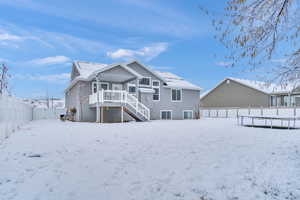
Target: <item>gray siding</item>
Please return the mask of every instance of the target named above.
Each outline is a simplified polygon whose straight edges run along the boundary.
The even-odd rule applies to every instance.
[[[69,109],[75,107],[77,111],[76,116],[76,121],[81,121],[92,122],[96,121],[96,110],[89,107],[89,102],[88,104],[89,99],[89,95],[90,95],[92,91],[91,90],[90,82],[85,82],[81,81],[77,83],[67,92],[66,97],[66,108]]]
[[[200,91],[194,90],[190,90],[182,89],[182,101],[178,102],[171,102],[171,89],[163,86],[163,82],[157,77],[153,74],[136,63],[131,63],[133,64],[127,65],[136,71],[143,76],[147,77],[151,77],[152,80],[160,81],[160,101],[153,101],[153,94],[145,93],[141,93],[140,97],[141,102],[148,107],[151,111],[151,119],[154,120],[160,119],[160,110],[172,110],[172,119],[183,119],[183,110],[192,110],[194,114],[194,118],[199,109],[199,105]]]
[[[269,95],[259,91],[243,85],[237,82],[230,80],[230,83],[227,83],[226,80],[225,81],[212,91],[206,96],[201,99],[201,107],[259,107],[263,106],[265,107],[269,106]]]
[[[141,102],[147,106],[151,111],[151,119],[155,120],[160,119],[160,112],[163,110],[171,110],[172,112],[172,119],[179,120],[179,119],[183,119],[183,111],[186,110],[192,110],[195,118],[195,116],[199,109],[199,97],[200,93],[199,91],[191,90],[182,90],[182,101],[178,102],[172,102],[171,99],[171,90],[172,89],[161,86],[161,88],[160,101],[153,101],[153,95],[151,94],[145,94],[145,93],[141,95]]]
[[[153,74],[135,62],[127,66],[134,70],[138,73],[145,77],[151,77],[151,81],[155,80],[160,82],[160,101],[153,101],[153,93],[139,93],[139,100],[146,106],[150,109],[151,115],[152,120],[160,119],[160,112],[163,110],[172,110],[172,119],[183,119],[183,110],[192,110],[194,114],[194,119],[196,114],[199,110],[199,105],[200,91],[194,90],[182,90],[182,100],[179,102],[171,102],[171,89],[165,87],[159,77],[157,77]],[[88,101],[89,101],[89,95],[92,94],[92,88],[91,90],[92,81],[86,82],[81,81],[77,83],[74,87],[69,90],[68,95],[66,95],[66,107],[69,109],[76,106],[77,112],[77,116],[76,120],[81,121],[96,122],[96,108],[90,108]],[[104,113],[106,117],[105,122],[120,122],[120,108],[106,108]],[[124,72],[117,68],[111,71],[118,76],[129,76],[127,71]],[[112,87],[112,82],[108,81],[102,81],[109,83],[109,89],[113,88]],[[127,83],[123,83],[123,89],[127,90]],[[125,120],[132,119],[131,117],[126,114],[125,116]],[[131,83],[135,84],[135,81],[131,81]],[[101,75],[100,80],[101,82]],[[105,77],[108,78],[109,76]]]

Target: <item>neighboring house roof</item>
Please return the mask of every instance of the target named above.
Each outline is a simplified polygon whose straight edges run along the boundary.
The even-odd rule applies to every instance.
[[[108,65],[110,64],[95,63],[89,62],[75,61],[74,64],[79,74],[76,78],[72,80],[69,86],[65,91],[67,91],[71,88],[79,81],[86,81],[90,80],[95,77],[97,73],[103,72],[117,66],[121,66],[122,67],[129,72],[134,75],[138,78],[144,77],[137,72],[129,67],[127,66],[135,62],[160,79],[166,84],[166,87],[185,89],[196,90],[201,90],[201,88],[191,83],[176,75],[169,72],[163,72],[155,71],[148,67],[147,67],[135,60],[127,63],[119,63]]]
[[[295,88],[293,84],[290,84],[285,86],[272,83],[262,82],[263,81],[249,80],[236,78],[228,77],[222,81],[215,87],[211,90],[207,91],[200,95],[200,97],[201,99],[205,97],[213,91],[222,84],[228,80],[231,80],[240,83],[240,84],[245,86],[256,90],[266,94],[270,94],[287,93],[291,93]]]

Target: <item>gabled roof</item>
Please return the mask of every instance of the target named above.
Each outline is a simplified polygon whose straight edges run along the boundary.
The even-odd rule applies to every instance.
[[[79,61],[75,61],[74,64],[78,71],[82,79],[83,78],[87,78],[91,75],[96,71],[104,68],[108,66],[108,64],[97,63],[87,62]]]
[[[150,69],[152,68],[147,67],[138,61],[136,60],[132,60],[134,61],[131,61],[125,64],[128,65],[129,65],[133,63],[137,63],[138,64],[146,70],[151,73],[155,76],[160,79],[164,82],[166,83],[166,80],[158,73],[157,72],[157,71]]]
[[[111,69],[115,67],[121,66],[119,67],[121,67],[130,73],[138,78],[142,78],[143,76],[138,73],[125,65],[121,63],[119,64],[115,64],[109,65],[93,72],[89,77],[94,76],[95,76],[99,73],[110,70]]]
[[[260,81],[253,80],[249,80],[236,78],[235,78],[230,77],[226,78],[217,85],[217,86],[210,90],[202,94],[200,98],[202,99],[215,90],[215,89],[228,80],[234,81],[240,84],[245,86],[256,90],[268,95],[272,94],[281,93],[288,93],[292,92],[295,87],[292,84],[288,85],[285,86],[272,83],[268,83]]]
[[[281,93],[288,93],[292,92],[295,88],[295,85],[291,83],[286,85],[282,85],[278,84],[270,83],[259,81],[253,80],[249,80],[234,78],[228,78],[234,81],[238,82],[247,86],[268,94]]]
[[[161,80],[166,84],[166,87],[184,89],[197,90],[201,90],[201,88],[191,83],[176,75],[170,72],[161,72],[156,70],[150,69],[152,68],[147,67],[138,61],[137,60],[133,60],[133,61],[127,63],[127,65],[134,63],[136,63],[138,64]]]
[[[65,91],[67,91],[71,88],[79,81],[88,81],[94,79],[97,74],[111,69],[115,67],[119,66],[123,68],[127,71],[132,74],[138,78],[144,77],[137,72],[129,67],[127,66],[129,65],[136,62],[138,64],[158,78],[162,80],[165,83],[166,87],[175,88],[185,89],[196,90],[201,90],[201,88],[191,83],[176,75],[169,72],[161,72],[150,69],[152,68],[147,67],[139,62],[135,60],[127,63],[117,63],[109,65],[109,64],[86,62],[78,61],[74,62],[74,66],[75,66],[79,73],[79,76],[72,80],[69,86]]]

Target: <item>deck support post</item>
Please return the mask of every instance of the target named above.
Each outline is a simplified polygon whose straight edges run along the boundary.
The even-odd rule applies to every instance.
[[[99,123],[100,123],[100,106],[96,106],[96,122]]]
[[[103,123],[104,121],[104,108],[103,107],[99,107],[101,108],[101,113],[100,111],[101,115],[100,123]]]
[[[123,124],[124,120],[124,107],[122,105],[121,110],[121,121]]]

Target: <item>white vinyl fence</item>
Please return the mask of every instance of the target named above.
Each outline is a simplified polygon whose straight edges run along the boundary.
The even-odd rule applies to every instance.
[[[31,105],[25,103],[21,100],[14,97],[12,97],[5,95],[0,95],[0,142],[4,139],[8,137],[13,132],[21,126],[30,121],[33,119],[33,109]]]
[[[60,114],[65,113],[65,109],[57,109],[39,108],[35,108],[31,105],[26,103],[20,99],[13,97],[5,95],[0,96],[0,143],[12,133],[16,130],[21,126],[33,120],[50,119],[59,119]]]
[[[238,116],[244,115],[261,116],[270,116],[291,117],[299,117],[300,119],[300,107],[283,108],[281,107],[271,108],[267,107],[269,108],[200,108],[200,114],[202,118],[235,118]]]
[[[66,113],[66,109],[60,108],[53,109],[49,108],[50,109],[46,108],[35,108],[33,111],[33,120],[50,119],[59,119],[59,118],[61,114],[65,114]]]

